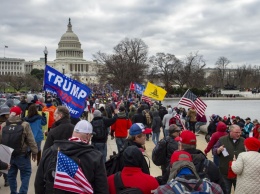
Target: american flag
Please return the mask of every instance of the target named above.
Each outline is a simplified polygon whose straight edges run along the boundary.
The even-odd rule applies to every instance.
[[[54,182],[54,188],[71,192],[83,194],[89,194],[93,193],[93,189],[92,187],[86,178],[81,169],[73,160],[64,154],[62,154],[59,150],[57,158],[57,164]]]
[[[182,126],[182,129],[185,130],[186,129],[185,126],[184,126],[182,121],[180,115],[176,113],[174,116],[174,118],[176,118]]]
[[[180,98],[179,104],[190,107],[194,106],[197,112],[200,116],[204,115],[205,111],[207,107],[207,105],[199,98],[189,90],[188,90],[181,99]]]
[[[151,98],[150,98],[146,96],[142,95],[141,100],[142,100],[150,104],[151,106],[152,102]]]

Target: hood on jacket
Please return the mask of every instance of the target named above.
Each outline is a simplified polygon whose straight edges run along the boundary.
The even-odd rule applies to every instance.
[[[140,149],[136,146],[133,145],[128,147],[124,150],[123,157],[124,165],[130,167],[140,167],[141,169],[143,160],[143,155]]]
[[[120,118],[126,118],[126,114],[124,110],[123,112],[118,112],[117,114],[119,119]]]
[[[227,129],[227,125],[221,121],[219,121],[217,125],[216,130],[220,132],[225,132]]]
[[[60,151],[64,154],[68,156],[71,156],[80,155],[86,152],[90,152],[94,150],[94,147],[85,143],[81,142],[74,142],[66,140],[56,140],[55,139],[54,144],[51,149],[57,151],[59,147],[60,149]]]
[[[172,114],[173,110],[172,112],[172,108],[168,108],[168,110],[167,108],[168,114]]]
[[[30,123],[31,123],[39,119],[41,119],[41,116],[39,115],[34,115],[34,116],[29,118],[27,117],[24,118],[24,120]]]
[[[154,111],[153,113],[153,117],[155,117],[159,116],[159,112],[158,111]]]

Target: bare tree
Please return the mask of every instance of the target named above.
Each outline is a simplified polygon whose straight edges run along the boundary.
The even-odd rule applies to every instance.
[[[191,53],[188,55],[186,57],[182,63],[184,65],[177,70],[176,78],[177,82],[181,85],[185,85],[190,88],[200,88],[205,86],[204,69],[204,68],[206,65],[206,63],[203,57],[203,55],[201,55],[197,52],[195,53]]]
[[[225,79],[226,69],[228,65],[231,61],[226,58],[227,57],[222,56],[220,57],[219,57],[215,64],[215,65],[218,70],[219,74],[221,77],[221,85],[222,89],[224,87]]]
[[[175,55],[167,53],[168,54],[162,53],[158,53],[154,56],[150,57],[149,61],[152,66],[151,74],[157,74],[157,75],[163,83],[165,87],[166,91],[170,91],[169,90],[171,86],[174,82],[174,75],[176,74],[177,70],[181,65],[181,64],[180,60],[175,57]]]
[[[114,54],[109,54],[98,52],[94,57],[101,65],[99,72],[99,76],[100,82],[113,84],[114,87],[119,89],[122,93],[126,87],[128,87],[131,81],[135,82],[142,83],[144,79],[144,75],[145,75],[148,68],[147,63],[146,65],[148,48],[146,44],[140,39],[130,39],[126,38],[119,43],[119,44],[114,47]]]

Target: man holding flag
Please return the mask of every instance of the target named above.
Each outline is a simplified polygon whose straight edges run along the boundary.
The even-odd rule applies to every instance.
[[[86,194],[93,193],[108,194],[108,186],[105,167],[102,154],[93,148],[94,147],[88,144],[92,136],[93,128],[89,122],[85,120],[81,120],[75,125],[72,137],[67,140],[57,140],[50,148],[46,150],[40,163],[37,171],[34,185],[36,194],[63,193],[77,193]]]

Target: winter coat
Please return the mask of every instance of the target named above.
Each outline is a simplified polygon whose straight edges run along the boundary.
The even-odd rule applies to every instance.
[[[209,160],[208,170],[207,174],[210,181],[219,184],[223,191],[227,190],[221,174],[218,168],[213,162]],[[195,166],[196,170],[198,174],[202,173],[205,166],[204,163],[205,159],[207,159],[207,158],[200,150],[196,149],[186,149],[188,150],[183,150],[191,154],[192,158],[192,161]]]
[[[237,174],[237,180],[236,185],[235,194],[247,194],[256,193],[254,194],[260,193],[260,188],[259,186],[260,182],[259,178],[260,172],[260,162],[259,164],[260,158],[260,153],[253,151],[247,151],[249,152],[244,152],[240,154],[239,155],[237,159],[237,160],[232,162],[232,168],[233,172]]]
[[[22,136],[22,147],[21,152],[22,154],[26,154],[28,150],[28,148],[29,146],[33,154],[37,154],[38,152],[37,144],[36,143],[30,126],[29,123],[24,121],[23,123],[22,121],[22,125],[24,128]],[[9,117],[8,120],[11,123],[16,123],[21,121],[21,118],[17,116],[12,116],[14,117]],[[0,130],[0,144],[2,141],[2,130]],[[5,122],[1,124],[1,129],[6,126],[6,122]]]
[[[154,111],[153,114],[152,127],[152,131],[155,133],[159,133],[160,131],[161,126],[162,128],[162,122],[160,116],[159,118],[159,114],[158,111]]]
[[[254,137],[260,140],[260,124],[256,124],[256,125],[253,129],[253,137]]]
[[[69,139],[72,135],[74,129],[74,125],[72,123],[71,125],[70,119],[62,118],[61,119],[57,121],[53,124],[53,128],[51,128],[48,134],[43,150],[44,151],[48,148],[52,146],[55,140],[60,140]]]
[[[114,124],[116,121],[118,117],[117,115],[113,115],[115,116],[112,118],[98,117],[94,117],[92,121],[99,120],[103,120],[104,124],[104,131],[105,129],[107,133],[107,129],[107,128]],[[99,139],[97,140],[94,135],[93,138],[92,136],[91,142],[98,143],[106,143],[108,138],[108,133],[107,135],[107,136],[103,138],[104,139]]]
[[[168,108],[168,114],[164,115],[162,122],[162,123],[166,130],[170,129],[169,128],[169,122],[173,115],[172,113],[172,109],[170,108]]]
[[[230,135],[228,135],[220,138],[218,142],[214,145],[213,150],[213,154],[219,156],[219,169],[222,175],[227,178],[228,172],[228,165],[231,160],[232,162],[235,154],[236,159],[238,157],[240,153],[245,152],[244,142],[244,138],[240,137],[234,144],[232,137],[231,139]],[[223,144],[229,154],[228,156],[224,157],[222,153],[218,154],[217,153],[217,149]]]
[[[44,138],[42,128],[43,125],[46,125],[47,121],[46,122],[46,118],[45,116],[35,115],[34,116],[29,118],[27,117],[26,117],[23,119],[29,123],[31,128],[36,142],[41,142]]]
[[[139,108],[138,107],[137,114],[133,115],[132,119],[132,123],[143,123],[146,127],[147,124],[146,119],[147,118],[143,115],[142,110],[143,109]]]
[[[118,117],[116,121],[111,127],[111,130],[112,134],[114,130],[115,134],[115,137],[120,138],[126,138],[128,135],[128,130],[132,125],[132,124],[131,120],[127,118],[125,113],[123,114],[118,113]]]
[[[54,117],[54,113],[56,109],[56,107],[51,104],[49,104],[47,103],[45,107],[44,106],[42,111],[44,112],[48,112],[49,113],[49,117],[48,128],[52,128],[52,126],[54,123],[55,122]]]
[[[73,158],[78,158],[80,162],[80,166],[86,178],[92,186],[94,193],[108,194],[108,187],[105,167],[103,161],[103,156],[99,151],[95,150],[93,146],[80,142],[74,142],[66,140],[57,140],[50,148],[45,151],[38,167],[35,179],[34,185],[36,194],[45,194],[45,187],[46,181],[44,176],[46,172],[51,161],[51,158],[57,151],[60,147],[60,151],[67,156]],[[68,192],[56,189],[52,192],[58,194],[72,193],[73,192]]]
[[[132,187],[139,188],[142,192],[144,194],[150,194],[152,190],[156,189],[159,185],[157,180],[153,177],[149,175],[142,172],[141,168],[135,167],[124,167],[121,173],[121,178],[123,183],[125,187]],[[114,194],[116,193],[115,183],[114,179],[115,175],[113,174],[108,177],[109,191],[109,193]]]
[[[21,101],[17,106],[19,106],[21,108],[22,112],[21,118],[24,118],[25,117],[25,113],[28,108],[28,103],[24,100],[25,101]]]
[[[206,124],[207,120],[207,119],[205,115],[201,116],[198,114],[197,114],[196,118],[197,122],[205,122]]]
[[[136,114],[136,108],[134,106],[130,106],[130,112],[128,114],[129,119],[132,121],[133,116]]]
[[[217,132],[213,133],[209,142],[205,150],[204,151],[205,154],[207,154],[213,147],[215,145],[219,139],[219,138],[223,136],[228,135],[227,131],[226,133],[227,127],[224,123],[220,122],[219,122],[217,126]]]
[[[191,108],[191,110],[190,108],[187,114],[187,115],[190,119],[189,118],[189,122],[197,122],[196,117],[196,110]]]
[[[131,140],[127,139],[126,140],[124,144],[123,150],[124,150],[128,147],[134,145],[141,149],[143,149],[143,146]],[[142,159],[143,163],[142,161],[142,168],[141,168],[143,173],[149,174],[150,176],[149,164],[148,166],[147,161],[144,156]],[[150,165],[150,160],[149,163]]]

